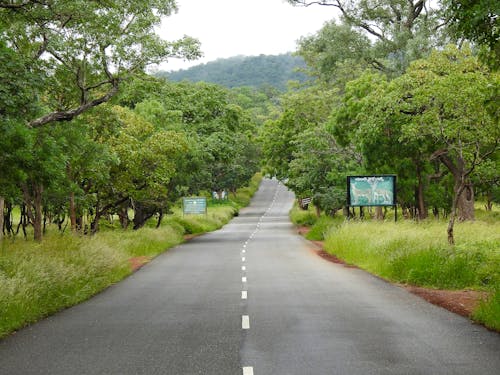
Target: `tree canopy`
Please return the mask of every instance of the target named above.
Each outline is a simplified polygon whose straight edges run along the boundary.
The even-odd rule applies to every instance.
[[[12,49],[27,71],[36,76],[41,82],[43,94],[39,96],[40,100],[38,115],[27,116],[26,120],[32,128],[58,121],[68,121],[91,108],[108,101],[117,93],[120,84],[128,75],[143,71],[146,66],[175,56],[193,59],[200,55],[198,41],[188,37],[172,42],[163,41],[154,33],[154,29],[159,23],[162,16],[168,16],[177,9],[174,0],[153,0],[137,2],[118,0],[111,2],[74,0],[68,1],[51,0],[39,1],[22,0],[18,1],[0,2],[0,33],[8,48]]]

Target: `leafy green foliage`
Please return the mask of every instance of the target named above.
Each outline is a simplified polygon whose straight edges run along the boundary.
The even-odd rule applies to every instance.
[[[40,89],[40,98],[43,105],[43,113],[40,117],[32,115],[28,120],[31,126],[35,127],[54,122],[70,120],[91,108],[110,100],[117,92],[121,81],[130,75],[144,70],[147,65],[160,62],[171,56],[179,56],[191,59],[199,56],[199,43],[194,39],[187,37],[174,42],[167,42],[159,38],[154,31],[159,24],[162,16],[167,16],[177,9],[174,0],[152,0],[133,3],[127,0],[117,0],[112,2],[47,0],[42,2],[25,2],[16,7],[0,6],[0,17],[2,21],[2,38],[25,65],[25,70],[41,78],[43,85]],[[34,90],[36,81],[26,80],[29,90]]]
[[[500,6],[497,0],[442,0],[445,13],[449,21],[449,29],[456,37],[464,37],[484,47],[487,51],[482,51],[482,56],[491,67],[498,69],[500,66],[500,22],[499,18],[500,12]]]
[[[348,24],[338,24],[334,21],[330,21],[316,34],[301,38],[298,43],[298,54],[303,57],[306,62],[309,69],[308,73],[326,82],[331,82],[342,87],[348,81],[355,78],[364,69],[369,68],[369,57],[371,45],[369,40],[366,36],[355,30]]]
[[[303,41],[302,50],[317,50],[317,57],[313,64],[316,71],[325,71],[325,66],[329,69],[337,67],[338,60],[349,61],[349,59],[363,60],[375,69],[386,73],[392,76],[401,74],[412,60],[423,57],[434,47],[441,43],[440,31],[438,25],[441,13],[433,8],[430,1],[408,0],[327,0],[319,2],[303,0],[288,0],[291,4],[306,6],[316,4],[336,7],[342,15],[342,26],[338,26],[333,22],[326,25],[322,31],[316,36]],[[351,27],[357,32],[350,33]],[[367,36],[373,41],[369,44]]]

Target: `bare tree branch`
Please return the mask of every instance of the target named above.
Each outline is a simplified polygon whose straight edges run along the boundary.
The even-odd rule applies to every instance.
[[[78,108],[66,111],[53,112],[34,120],[29,123],[29,126],[33,128],[39,127],[46,124],[57,121],[69,121],[76,117],[82,113],[92,108],[108,101],[118,92],[119,84],[119,80],[115,78],[112,82],[112,86],[110,90],[104,95],[98,98],[86,103],[82,104]]]
[[[9,3],[1,2],[0,4],[0,8],[7,9],[19,9],[24,7],[30,4],[30,1],[26,1],[18,4],[13,3]]]

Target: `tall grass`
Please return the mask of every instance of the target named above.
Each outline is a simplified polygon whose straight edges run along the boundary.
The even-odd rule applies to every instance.
[[[327,250],[347,261],[358,265],[363,268],[394,281],[438,288],[479,288],[486,287],[500,281],[500,223],[494,224],[479,222],[459,224],[456,229],[456,247],[450,247],[447,243],[445,223],[430,221],[418,224],[413,222],[385,223],[371,222],[350,222],[331,230],[327,236],[325,245]]]
[[[500,331],[500,210],[496,207],[491,211],[485,211],[483,205],[479,202],[476,207],[476,221],[457,224],[455,228],[456,245],[452,248],[448,245],[446,232],[447,220],[429,220],[418,222],[403,220],[396,223],[391,221],[357,220],[346,221],[340,214],[334,218],[322,215],[318,218],[311,207],[307,210],[301,210],[296,204],[290,212],[290,219],[297,225],[306,225],[312,227],[306,237],[311,240],[325,240],[325,250],[349,263],[354,264],[370,272],[395,282],[425,287],[448,289],[472,289],[488,291],[491,297],[482,302],[472,315],[473,319]]]
[[[72,236],[51,235],[41,244],[28,241],[4,242],[1,247],[0,264],[0,337],[19,327],[66,307],[82,301],[130,273],[130,268],[127,262],[127,254],[119,249],[108,246],[105,242],[98,238],[91,239]]]
[[[313,226],[318,219],[318,217],[312,205],[309,206],[308,210],[304,210],[298,207],[297,203],[295,203],[289,214],[291,220],[294,224],[298,225]]]
[[[227,223],[243,204],[248,204],[253,193],[257,190],[261,178],[259,174],[252,179],[250,187],[239,190],[226,204],[208,208],[208,215],[183,215],[178,211],[173,215],[169,215],[158,229],[148,226],[136,231],[109,228],[91,237],[73,235],[68,233],[62,235],[53,230],[48,232],[42,243],[35,242],[18,238],[14,240],[7,238],[0,243],[0,337],[48,315],[85,300],[112,284],[121,280],[133,271],[129,260],[136,257],[146,257],[151,258],[183,241],[184,234],[212,231]]]
[[[368,221],[364,222],[347,222],[337,227],[331,228],[326,237],[325,246],[326,250],[349,263],[355,264],[368,271],[392,281],[425,287],[449,289],[474,289],[492,291],[490,301],[484,302],[473,315],[475,319],[484,323],[490,327],[500,327],[500,242],[500,222],[491,220],[461,223],[455,229],[457,246],[450,247],[447,242],[445,222],[430,220],[418,223],[406,221],[396,223]]]

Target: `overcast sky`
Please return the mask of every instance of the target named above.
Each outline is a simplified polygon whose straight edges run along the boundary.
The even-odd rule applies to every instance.
[[[261,54],[272,55],[295,51],[296,47],[296,41],[302,36],[312,35],[322,27],[325,22],[334,18],[336,14],[335,8],[322,6],[298,7],[293,7],[283,0],[177,0],[179,12],[165,19],[159,32],[164,39],[171,40],[178,39],[185,35],[191,36],[200,40],[204,57],[196,62],[186,62],[176,59],[172,59],[159,67],[163,70],[175,70],[182,69],[219,58],[224,58],[240,55],[252,56]]]

